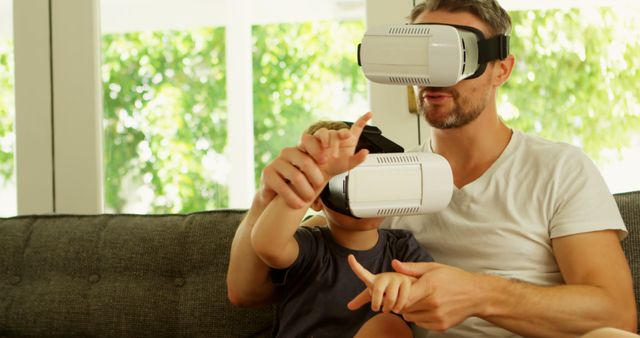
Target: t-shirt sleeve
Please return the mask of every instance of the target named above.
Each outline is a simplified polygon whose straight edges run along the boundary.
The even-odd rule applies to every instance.
[[[553,191],[554,198],[553,213],[549,225],[550,237],[554,238],[581,233],[604,230],[617,230],[620,240],[627,236],[627,231],[614,198],[594,163],[580,150],[570,147],[560,159],[557,168],[562,168],[553,173],[556,177],[552,178],[555,183]]]
[[[304,226],[302,226],[298,229],[297,229],[294,235],[299,247],[299,251],[298,256],[294,262],[290,267],[283,269],[271,269],[271,280],[275,286],[284,286],[286,285],[290,275],[295,275],[301,268],[305,266],[307,261],[311,255],[310,253],[315,252],[315,245],[317,245],[312,229]]]

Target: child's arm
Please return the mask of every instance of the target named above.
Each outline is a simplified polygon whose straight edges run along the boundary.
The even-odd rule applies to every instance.
[[[298,256],[299,250],[298,244],[294,237],[296,231],[309,206],[309,205],[296,209],[289,207],[281,196],[277,195],[269,204],[258,219],[254,225],[251,236],[252,244],[256,253],[268,266],[278,269],[282,269],[290,267]]]
[[[299,254],[299,247],[294,235],[304,215],[311,204],[306,204],[299,208],[290,207],[281,196],[276,196],[268,205],[254,224],[251,235],[251,243],[257,255],[270,267],[280,269],[287,268],[293,264]],[[369,112],[356,121],[350,129],[344,129],[339,131],[322,129],[312,135],[303,135],[300,148],[314,155],[317,162],[322,156],[325,163],[318,165],[324,177],[324,183],[320,186],[316,187],[314,193],[317,198],[328,181],[332,176],[351,169],[363,161],[368,152],[364,150],[354,154],[358,140],[366,122],[372,117]],[[304,166],[300,164],[302,173],[304,174]]]

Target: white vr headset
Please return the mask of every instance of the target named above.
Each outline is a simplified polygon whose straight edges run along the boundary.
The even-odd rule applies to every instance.
[[[365,148],[370,151],[364,162],[348,172],[335,176],[331,179],[320,195],[323,202],[328,208],[346,215],[363,218],[421,214],[438,211],[446,207],[451,199],[453,188],[453,181],[451,169],[446,159],[439,155],[431,153],[403,153],[403,148],[381,135],[381,130],[373,126],[366,126],[359,140],[358,149]]]
[[[432,153],[417,152],[409,153],[370,154],[363,163],[348,172],[333,177],[323,191],[322,200],[327,207],[344,214],[360,218],[364,218],[422,214],[438,211],[444,208],[448,205],[452,195],[452,176],[449,164],[442,156]]]
[[[428,86],[433,87],[446,87],[454,85],[462,80],[474,78],[483,75],[487,62],[505,59],[509,53],[509,37],[501,34],[486,39],[480,30],[466,26],[427,23],[419,24],[374,27],[367,30],[358,49],[358,62],[367,78],[373,82],[387,84]]]

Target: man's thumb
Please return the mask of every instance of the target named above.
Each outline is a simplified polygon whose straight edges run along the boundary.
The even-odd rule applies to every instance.
[[[403,262],[394,259],[392,262],[392,266],[396,272],[415,277],[419,278],[424,274],[434,269],[437,263],[425,262]]]

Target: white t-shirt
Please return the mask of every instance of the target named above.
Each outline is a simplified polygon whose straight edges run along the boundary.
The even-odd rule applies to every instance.
[[[397,217],[390,220],[390,227],[410,230],[437,262],[458,267],[471,272],[481,272],[520,280],[538,285],[555,285],[564,283],[553,253],[551,238],[606,229],[618,229],[620,238],[624,238],[627,232],[614,199],[593,162],[579,149],[567,144],[553,142],[514,131],[511,140],[497,161],[480,177],[460,189],[454,188],[452,199],[448,207],[442,211],[426,215]],[[473,316],[458,326],[443,333],[429,332],[428,337],[518,337],[514,334]],[[430,151],[427,144],[417,151]]]

